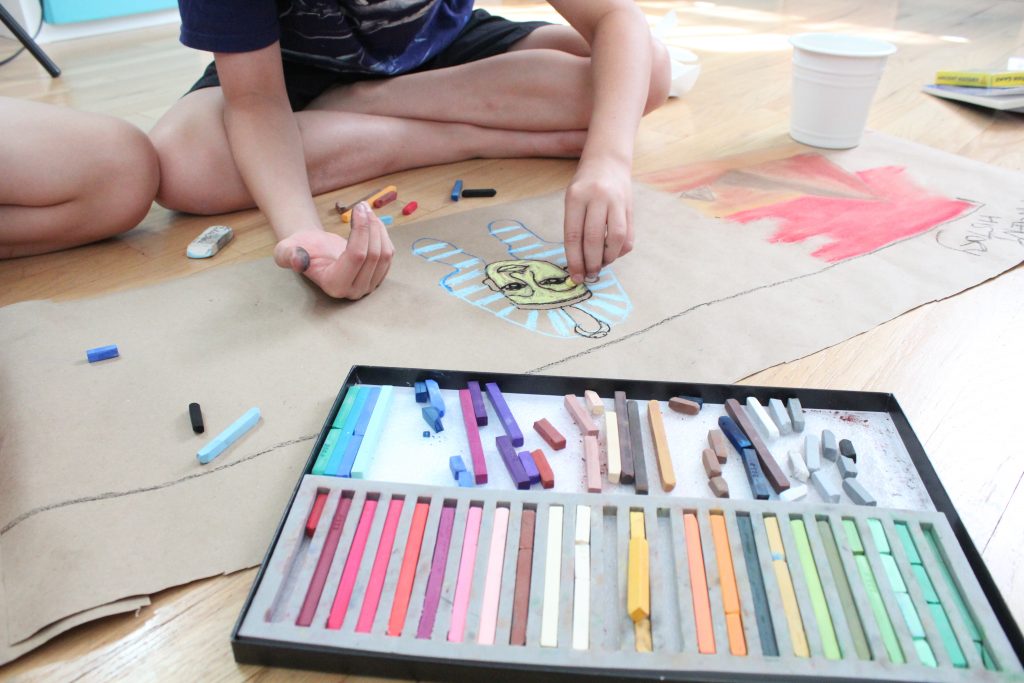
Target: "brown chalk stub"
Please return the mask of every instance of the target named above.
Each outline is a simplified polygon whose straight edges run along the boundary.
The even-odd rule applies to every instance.
[[[676,412],[682,413],[688,415],[695,415],[699,413],[701,408],[699,404],[689,400],[676,397],[672,397],[668,402],[669,408]]]
[[[709,487],[715,496],[719,498],[729,498],[729,491],[727,482],[720,476],[709,479]]]
[[[708,431],[708,441],[715,453],[719,463],[724,464],[727,460],[729,450],[724,433],[719,429],[713,429]]]
[[[720,463],[713,449],[708,448],[703,450],[702,455],[702,463],[708,477],[712,478],[720,476],[722,472]]]

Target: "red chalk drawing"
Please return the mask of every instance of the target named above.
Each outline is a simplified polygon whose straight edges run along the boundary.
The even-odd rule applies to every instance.
[[[672,169],[644,176],[643,180],[663,189],[677,193],[691,205],[710,215],[743,224],[769,219],[778,226],[769,239],[773,242],[790,243],[824,237],[828,241],[813,252],[814,256],[831,263],[869,253],[894,242],[922,233],[964,214],[974,207],[970,202],[941,196],[916,184],[904,167],[888,166],[850,173],[819,154],[809,153],[769,160],[736,158]]]

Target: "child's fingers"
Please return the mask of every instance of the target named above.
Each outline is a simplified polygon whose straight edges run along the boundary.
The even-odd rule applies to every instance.
[[[603,264],[607,228],[609,219],[607,205],[601,201],[592,201],[587,205],[583,243],[583,248],[585,275],[589,278],[596,278],[599,274]]]
[[[353,293],[356,298],[363,296],[371,291],[374,274],[381,256],[382,246],[382,238],[381,234],[385,229],[383,225],[363,202],[353,213],[353,230],[358,222],[367,232],[367,240],[364,258],[352,283]]]
[[[275,263],[280,267],[288,268],[298,273],[303,273],[310,267],[310,255],[303,247],[287,243],[283,241],[275,245],[274,256]]]
[[[583,246],[583,229],[586,212],[585,205],[573,196],[571,188],[566,196],[564,224],[564,249],[567,261],[568,272],[573,281],[577,283],[583,283],[585,272]]]
[[[627,239],[628,228],[625,209],[621,206],[614,206],[609,209],[608,216],[607,233],[605,237],[603,253],[603,265],[608,265],[625,253],[624,249]]]
[[[382,241],[380,258],[371,281],[371,291],[376,289],[386,277],[390,269],[394,254],[394,247],[388,232],[385,227],[381,232]]]

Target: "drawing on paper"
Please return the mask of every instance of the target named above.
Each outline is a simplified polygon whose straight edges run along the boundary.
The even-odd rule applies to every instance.
[[[776,158],[777,152],[753,154],[664,170],[646,175],[641,180],[665,191],[675,193],[689,205],[709,216],[743,224],[770,219],[776,226],[769,241],[789,243],[811,240],[822,243],[811,255],[828,262],[835,262],[869,253],[894,242],[923,233],[959,217],[976,208],[972,202],[943,196],[920,186],[903,166],[881,166],[851,173],[819,153],[805,153]]]
[[[432,238],[421,238],[412,245],[413,253],[430,262],[448,266],[453,269],[438,282],[448,293],[511,323],[531,331],[558,338],[600,338],[606,336],[613,326],[625,320],[631,310],[631,302],[612,270],[605,267],[596,282],[577,284],[570,280],[563,244],[543,240],[518,220],[498,220],[488,224],[488,234],[504,244],[510,258],[488,262],[445,241]]]

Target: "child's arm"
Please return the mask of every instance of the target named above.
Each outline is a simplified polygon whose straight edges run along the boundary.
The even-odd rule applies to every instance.
[[[577,171],[566,192],[564,229],[566,251],[570,274],[575,282],[582,282],[585,276],[596,276],[601,268],[632,249],[633,239],[631,173],[634,139],[647,99],[652,57],[650,32],[643,15],[631,0],[549,0],[551,4],[590,44],[594,95],[593,109],[587,137]]]
[[[277,265],[302,272],[332,297],[357,299],[374,290],[387,273],[393,249],[385,228],[370,211],[354,211],[350,241],[324,230],[312,198],[300,133],[285,90],[279,43],[254,51],[234,53],[214,53],[225,101],[224,124],[235,163],[257,205],[267,217],[279,241],[275,251]]]

